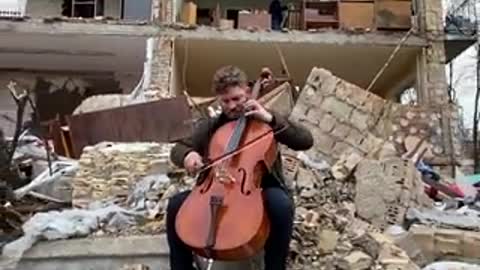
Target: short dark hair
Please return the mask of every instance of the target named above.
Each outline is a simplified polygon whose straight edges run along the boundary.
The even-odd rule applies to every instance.
[[[213,84],[212,89],[215,94],[219,94],[225,92],[227,88],[232,87],[239,86],[243,87],[248,85],[247,77],[244,71],[237,67],[229,65],[222,67],[216,71],[213,77]]]

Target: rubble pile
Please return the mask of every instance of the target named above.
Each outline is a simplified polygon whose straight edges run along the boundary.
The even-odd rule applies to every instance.
[[[352,270],[375,269],[416,270],[430,262],[448,255],[460,257],[478,258],[474,251],[480,248],[479,236],[480,224],[478,211],[449,212],[433,208],[434,202],[426,195],[422,175],[416,166],[420,151],[427,149],[430,156],[440,153],[442,149],[433,149],[424,137],[437,119],[421,109],[412,110],[386,101],[338,78],[327,71],[314,68],[290,115],[290,119],[303,124],[309,128],[315,138],[314,146],[306,152],[295,152],[282,146],[283,168],[288,187],[295,203],[295,215],[288,269],[331,269]],[[56,222],[73,225],[57,227],[53,239],[81,236],[97,237],[108,236],[158,234],[165,233],[166,206],[170,197],[193,186],[195,180],[183,170],[174,167],[168,158],[173,145],[156,143],[120,143],[105,142],[85,148],[80,160],[71,166],[70,172],[76,172],[71,181],[66,172],[58,173],[55,169],[50,181],[31,181],[59,185],[61,177],[72,186],[72,204],[75,209],[36,215],[22,226],[39,240],[39,235],[52,235],[52,224]],[[8,215],[8,227],[18,231],[25,220],[18,207],[13,211],[0,204],[0,219]],[[95,110],[104,105],[100,99],[91,99],[79,111]],[[14,191],[32,203],[32,188],[23,188]],[[141,265],[131,265],[124,269],[143,269]],[[123,100],[113,97],[120,105]],[[9,250],[16,251],[14,244]],[[6,229],[0,226],[0,233]],[[39,204],[36,200],[32,208]],[[392,115],[398,119],[392,121]]]
[[[353,176],[341,181],[337,180],[327,171],[322,172],[299,164],[294,175],[296,188],[294,189],[296,208],[294,231],[289,261],[291,269],[411,269],[418,269],[405,252],[394,244],[392,240],[384,236],[381,229],[358,217],[355,202],[357,196],[355,192],[359,189]],[[292,176],[292,167],[291,156],[289,158],[287,174]]]
[[[89,147],[85,147],[84,151],[79,161],[80,169],[76,175],[73,182],[73,205],[82,208],[86,207],[89,203],[100,200],[113,199],[113,198],[125,201],[129,193],[133,188],[135,183],[145,176],[158,173],[166,173],[169,165],[169,153],[171,145],[167,144],[151,143],[115,143],[105,142]]]
[[[417,265],[410,259],[406,252],[394,244],[393,240],[384,235],[384,231],[392,225],[403,224],[405,214],[410,207],[432,206],[432,203],[424,193],[421,177],[411,160],[402,158],[397,146],[384,135],[384,130],[388,122],[389,113],[395,106],[379,97],[343,80],[322,69],[314,68],[307,80],[305,88],[300,95],[290,116],[291,120],[302,123],[310,129],[315,138],[314,147],[302,154],[303,158],[296,165],[291,153],[287,159],[286,174],[293,180],[296,208],[296,219],[289,266],[294,269],[418,269]],[[317,160],[326,160],[333,167],[317,169],[304,159]]]

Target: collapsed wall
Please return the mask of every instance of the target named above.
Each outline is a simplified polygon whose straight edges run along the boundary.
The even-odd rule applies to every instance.
[[[342,80],[326,70],[314,67],[306,82],[303,90],[291,115],[291,119],[302,123],[312,130],[316,139],[315,148],[305,153],[313,159],[324,158],[332,164],[340,159],[342,155],[353,153],[363,156],[374,156],[387,143],[392,144],[400,155],[405,154],[415,149],[417,145],[423,142],[428,145],[428,150],[425,157],[435,165],[453,164],[460,158],[461,152],[458,139],[459,132],[458,128],[454,128],[452,137],[446,136],[442,129],[445,113],[454,115],[454,108],[447,106],[440,107],[425,105],[410,106],[388,101],[351,83]]]

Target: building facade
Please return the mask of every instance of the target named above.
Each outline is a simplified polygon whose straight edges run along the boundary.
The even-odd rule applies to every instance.
[[[445,72],[445,65],[474,43],[476,32],[452,31],[451,27],[459,20],[455,12],[464,7],[456,8],[446,16],[441,1],[421,0],[360,0],[312,1],[284,0],[282,30],[273,30],[271,16],[268,12],[271,1],[235,0],[222,1],[202,0],[187,2],[179,0],[24,0],[14,2],[14,9],[0,6],[0,85],[1,113],[13,117],[15,107],[5,86],[11,79],[34,93],[44,122],[56,115],[71,113],[86,97],[102,94],[127,94],[140,87],[150,97],[162,98],[181,94],[186,90],[192,97],[211,97],[210,85],[213,72],[222,65],[235,64],[244,69],[251,78],[256,77],[262,66],[269,66],[278,77],[288,77],[301,88],[313,67],[327,68],[335,75],[391,102],[399,103],[401,94],[407,89],[415,89],[418,107],[428,113],[438,116],[429,134],[434,148],[434,165],[453,169],[461,158],[457,108],[451,100]],[[3,119],[6,125],[12,125],[11,121]]]

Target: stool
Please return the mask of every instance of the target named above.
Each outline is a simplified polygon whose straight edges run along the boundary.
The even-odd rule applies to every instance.
[[[260,253],[248,259],[239,261],[214,261],[213,265],[211,270],[264,270],[264,253],[262,250]],[[194,259],[197,270],[206,270],[208,265],[208,259],[194,254]]]

